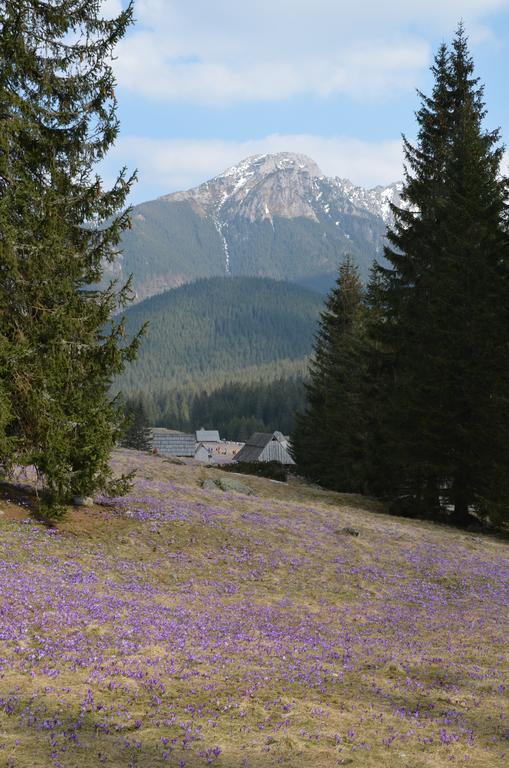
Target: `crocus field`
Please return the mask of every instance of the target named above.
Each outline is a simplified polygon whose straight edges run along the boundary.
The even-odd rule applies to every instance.
[[[201,480],[216,477],[220,470],[186,466],[128,451],[118,451],[113,459],[118,470],[137,467],[138,475],[130,495],[122,499],[99,499],[92,509],[75,510],[53,530],[30,519],[22,499],[4,491],[0,506],[0,766],[77,768],[95,766],[269,768],[276,766],[323,768],[345,765],[373,768],[482,767],[509,765],[509,544],[502,539],[389,516],[362,499],[323,492],[294,480],[287,485],[257,478],[243,478],[257,496],[201,489]]]

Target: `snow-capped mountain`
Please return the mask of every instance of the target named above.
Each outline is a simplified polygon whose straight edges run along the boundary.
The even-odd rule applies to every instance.
[[[202,214],[216,216],[220,222],[226,224],[229,217],[240,215],[252,221],[267,219],[277,216],[290,219],[303,216],[317,221],[319,212],[330,215],[332,202],[341,207],[350,205],[373,214],[388,222],[392,219],[390,204],[398,204],[403,185],[399,183],[367,189],[355,186],[349,180],[324,176],[315,162],[307,156],[293,153],[278,153],[252,156],[209,181],[189,191],[175,193],[161,198],[167,201],[191,201]]]
[[[252,156],[192,190],[174,193],[136,207],[133,212],[133,227],[123,240],[124,256],[116,266],[121,278],[133,272],[137,294],[140,299],[200,277],[225,274],[267,276],[312,285],[325,287],[332,282],[342,258],[348,253],[356,259],[364,276],[375,257],[381,255],[387,226],[392,217],[391,204],[400,205],[401,183],[364,190],[345,179],[326,177],[315,162],[307,156],[293,153],[278,153]]]

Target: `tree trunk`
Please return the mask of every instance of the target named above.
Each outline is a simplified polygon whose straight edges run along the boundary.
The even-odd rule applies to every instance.
[[[472,522],[472,518],[469,512],[470,500],[470,494],[466,486],[460,481],[456,481],[453,492],[454,506],[454,511],[451,517],[451,521],[460,526],[466,527]]]

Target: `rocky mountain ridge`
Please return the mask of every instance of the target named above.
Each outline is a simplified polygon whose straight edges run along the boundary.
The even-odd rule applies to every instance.
[[[173,193],[135,207],[132,218],[133,226],[123,240],[124,258],[115,265],[121,279],[133,272],[137,297],[141,299],[200,277],[229,274],[272,277],[312,285],[314,281],[331,282],[341,260],[347,253],[351,254],[366,276],[373,259],[381,256],[387,225],[392,219],[391,204],[400,205],[403,184],[399,183],[367,189],[356,186],[347,179],[326,177],[312,159],[304,155],[284,152],[252,156],[199,186],[186,191]]]

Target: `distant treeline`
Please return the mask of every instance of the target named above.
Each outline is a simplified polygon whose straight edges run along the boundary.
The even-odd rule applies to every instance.
[[[139,392],[129,397],[129,407],[141,404],[151,425],[186,431],[193,431],[201,427],[218,429],[222,437],[232,440],[245,440],[255,431],[270,432],[277,429],[288,435],[293,430],[295,414],[304,407],[305,399],[304,380],[300,377],[284,378],[268,382],[236,383],[228,383],[211,392],[190,392],[176,389],[160,393]]]

